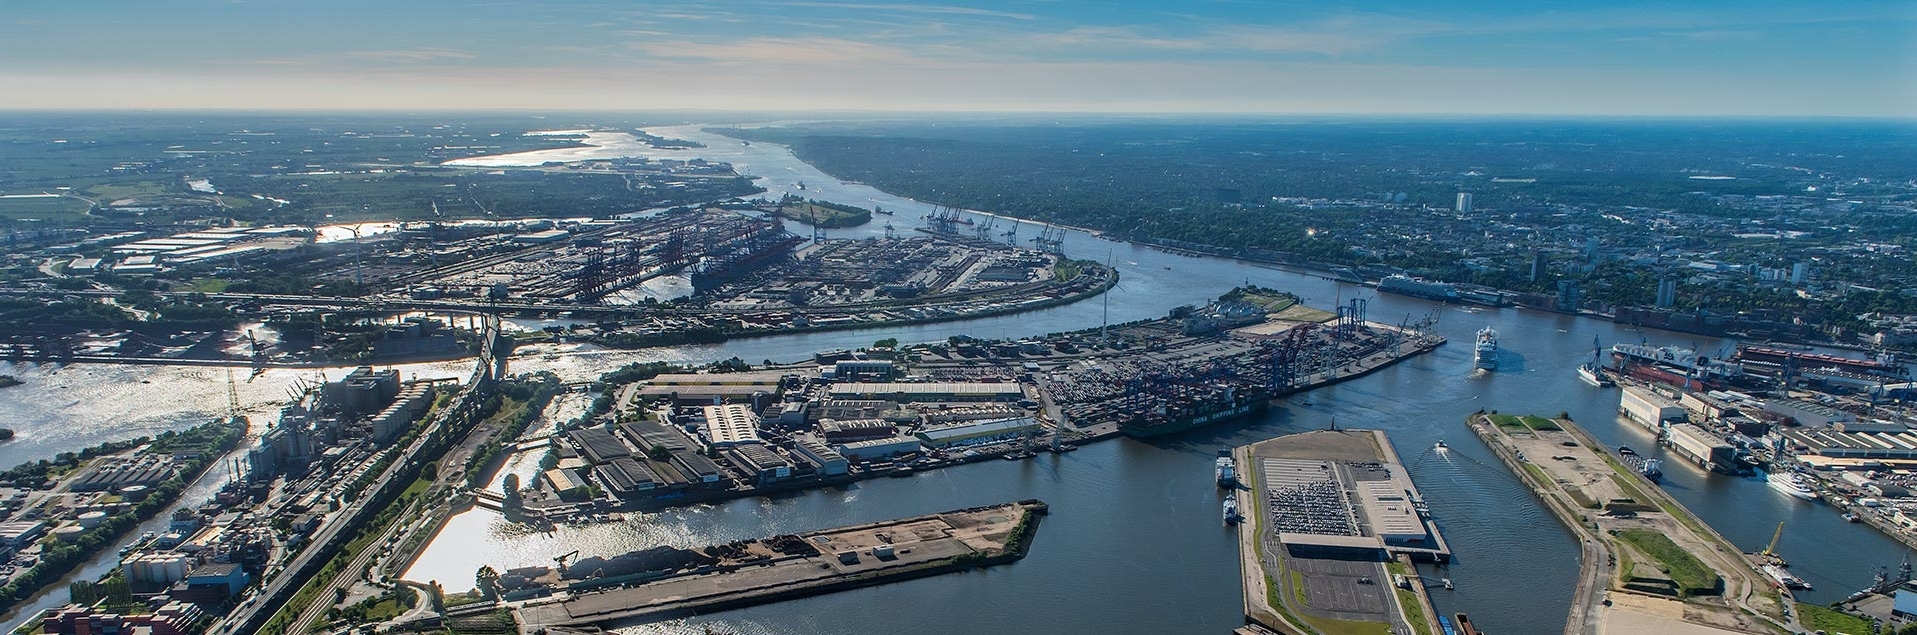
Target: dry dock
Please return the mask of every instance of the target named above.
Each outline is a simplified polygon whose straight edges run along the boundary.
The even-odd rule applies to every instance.
[[[1602,445],[1568,420],[1480,413],[1470,417],[1468,425],[1582,543],[1582,565],[1564,632],[1568,635],[1663,633],[1678,635],[1709,635],[1737,633],[1803,632],[1782,610],[1784,595],[1747,558],[1657,486],[1621,465]]]
[[[1246,493],[1241,491],[1241,509],[1246,517],[1240,531],[1240,555],[1247,621],[1254,626],[1294,635],[1359,632],[1439,633],[1439,624],[1412,561],[1448,561],[1450,553],[1390,442],[1382,432],[1365,430],[1303,432],[1238,448],[1233,452]]]
[[[975,508],[712,547],[690,552],[690,560],[665,558],[678,568],[650,576],[625,574],[631,581],[621,586],[607,586],[608,574],[582,570],[592,566],[578,560],[570,573],[526,571],[540,574],[537,584],[520,589],[552,593],[551,597],[526,603],[514,611],[523,633],[555,628],[612,627],[789,599],[1010,562],[1022,558],[1047,507],[1042,501],[1032,500]]]

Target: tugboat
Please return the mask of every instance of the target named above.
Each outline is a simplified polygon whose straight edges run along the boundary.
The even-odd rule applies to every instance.
[[[1235,493],[1227,495],[1222,506],[1223,520],[1226,525],[1235,525],[1242,521],[1243,517],[1239,512]]]
[[[1218,488],[1235,489],[1238,483],[1236,476],[1235,460],[1231,458],[1229,449],[1220,449],[1215,464],[1215,477]]]
[[[1499,348],[1496,331],[1489,327],[1487,327],[1478,331],[1475,352],[1475,368],[1491,371],[1497,369]]]

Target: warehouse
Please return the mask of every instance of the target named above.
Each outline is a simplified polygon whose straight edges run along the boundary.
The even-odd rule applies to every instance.
[[[688,452],[686,453],[673,453],[672,458],[673,467],[695,483],[717,483],[724,478],[723,472],[718,464],[703,455]]]
[[[969,423],[921,431],[917,435],[920,440],[927,445],[940,448],[986,443],[1017,438],[1024,435],[1036,432],[1041,428],[1032,417],[1017,418]]]
[[[832,476],[846,474],[849,470],[849,462],[845,457],[822,442],[816,439],[805,437],[797,441],[796,448],[799,454],[818,467],[818,472],[822,475]]]
[[[691,447],[685,436],[668,429],[654,421],[637,421],[617,424],[623,438],[634,447],[648,451],[661,447],[670,452],[688,451]]]
[[[1646,427],[1657,428],[1667,422],[1674,421],[1681,422],[1687,420],[1688,415],[1684,409],[1676,403],[1646,388],[1626,384],[1621,391],[1620,411],[1633,421]]]
[[[621,457],[606,464],[593,468],[593,475],[613,495],[621,497],[629,497],[661,486],[661,481],[655,473],[628,457]]]
[[[867,439],[891,437],[897,435],[897,427],[889,422],[879,419],[851,419],[847,420],[829,419],[820,422],[819,428],[821,433],[828,442],[841,443]]]
[[[907,437],[887,437],[889,438],[872,439],[852,442],[837,446],[838,451],[851,461],[869,461],[885,459],[895,456],[919,452],[922,445],[917,438]]]
[[[733,462],[743,468],[760,483],[792,477],[793,464],[769,448],[759,444],[746,444],[734,447],[727,453]]]
[[[994,401],[1017,401],[1025,398],[1023,391],[1017,383],[959,382],[932,382],[928,383],[840,383],[833,386],[830,392],[833,399],[888,399],[901,402]]]
[[[1429,547],[1429,532],[1408,497],[1406,488],[1395,477],[1379,481],[1361,481],[1356,483],[1361,507],[1372,532],[1387,544],[1399,546]]]
[[[600,428],[589,428],[569,433],[568,437],[591,464],[605,464],[615,459],[631,457],[631,450],[625,444],[608,432]]]
[[[747,406],[740,404],[726,404],[703,407],[705,420],[702,426],[702,430],[708,444],[714,448],[723,448],[746,444],[755,444],[761,441],[758,433],[759,417]]]

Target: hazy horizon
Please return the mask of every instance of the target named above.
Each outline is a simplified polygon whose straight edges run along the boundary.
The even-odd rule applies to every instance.
[[[1681,7],[1649,2],[1604,3],[1555,2],[1518,8],[1490,1],[1437,6],[1370,0],[1327,9],[1220,2],[1184,3],[986,1],[937,4],[763,0],[692,6],[645,3],[300,3],[227,1],[62,3],[15,1],[0,24],[0,111],[738,112],[882,115],[909,113],[1580,117],[1911,118],[1917,110],[1917,4],[1865,1],[1820,4],[1715,1]]]

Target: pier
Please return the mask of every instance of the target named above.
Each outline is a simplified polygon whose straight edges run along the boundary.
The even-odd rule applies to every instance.
[[[557,559],[558,568],[537,567],[509,570],[500,582],[507,599],[547,596],[521,605],[514,613],[523,633],[564,628],[613,627],[825,593],[1011,562],[1023,557],[1048,506],[1035,500],[1017,502],[851,526],[797,535],[718,545],[694,551],[657,548],[612,559],[575,560],[568,569],[565,555]],[[642,561],[625,567],[617,564],[622,561]]]
[[[1384,432],[1368,430],[1327,430],[1291,435],[1234,449],[1244,490],[1246,522],[1240,529],[1240,555],[1246,619],[1253,627],[1294,635],[1328,632],[1368,632],[1373,627],[1399,633],[1439,633],[1438,620],[1413,562],[1447,562],[1451,553]]]
[[[1653,483],[1623,466],[1603,445],[1568,420],[1480,412],[1469,417],[1469,428],[1540,498],[1542,504],[1581,540],[1583,561],[1564,633],[1568,635],[1597,635],[1610,632],[1650,632],[1696,634],[1804,632],[1784,605],[1790,593],[1765,577],[1756,564]]]

